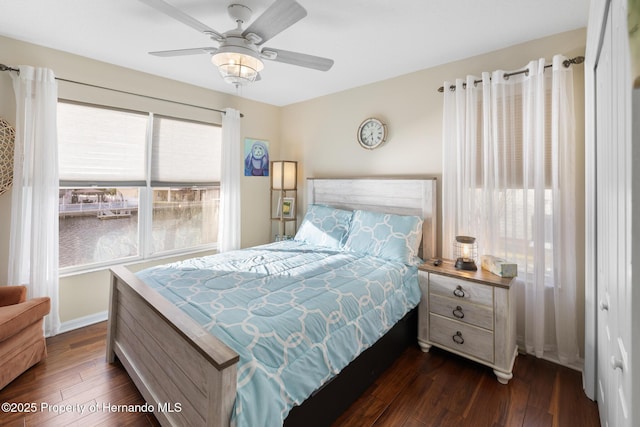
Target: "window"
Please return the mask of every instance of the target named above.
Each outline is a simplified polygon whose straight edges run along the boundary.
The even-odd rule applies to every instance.
[[[59,268],[64,268],[112,262],[120,259],[139,256],[138,200],[141,198],[139,188],[89,188],[61,188],[59,192]]]
[[[478,193],[477,200],[486,200],[490,197],[495,198],[494,205],[499,206],[500,212],[496,230],[505,256],[510,260],[517,263],[521,273],[534,271],[534,241],[541,243],[541,239],[534,239],[536,223],[535,217],[542,214],[544,218],[544,242],[545,274],[550,277],[552,273],[552,246],[553,242],[551,213],[553,201],[551,186],[552,163],[551,150],[551,92],[550,83],[544,97],[544,114],[540,119],[544,121],[542,158],[538,159],[533,156],[534,131],[526,127],[525,114],[532,114],[530,105],[526,105],[522,84],[507,85],[498,98],[493,100],[492,108],[496,110],[490,128],[493,140],[489,149],[485,150],[485,119],[481,100],[478,105],[476,168]],[[543,170],[543,174],[535,174],[536,166]],[[536,185],[535,179],[543,179],[542,185]]]
[[[59,214],[60,268],[70,272],[131,260],[216,247],[218,224],[221,137],[221,127],[205,123],[143,113],[68,102],[58,102],[59,163],[60,167]]]
[[[534,178],[533,168],[525,166],[526,159],[531,156],[533,131],[525,128],[525,121],[522,114],[531,109],[531,105],[526,105],[521,94],[523,84],[514,84],[506,89],[493,103],[491,107],[495,109],[495,115],[487,130],[483,108],[482,89],[478,90],[478,99],[474,125],[476,130],[475,163],[470,166],[475,168],[475,178],[478,185],[486,184],[483,180],[490,180],[499,186],[507,188],[520,188],[524,186],[525,175],[528,183],[532,183]],[[544,142],[543,159],[539,161],[539,165],[544,169],[544,186],[550,189],[552,172],[551,143],[552,101],[549,81],[544,98],[544,116],[539,118],[545,122],[543,138]],[[490,149],[484,149],[485,132],[490,132],[494,140]]]
[[[490,91],[485,92],[485,87],[480,85],[465,93],[464,106],[455,118],[461,126],[455,130],[463,136],[463,144],[459,149],[458,177],[461,181],[460,205],[464,207],[458,227],[474,230],[479,240],[504,257],[519,264],[519,273],[538,271],[534,267],[543,265],[540,259],[544,259],[544,272],[551,282],[553,270],[553,223],[554,194],[552,188],[552,149],[552,76],[547,74],[544,97],[534,97],[534,87],[525,85],[522,81],[491,85]],[[543,104],[535,106],[534,101]]]
[[[195,246],[208,245],[214,244],[217,240],[219,196],[219,187],[181,187],[153,188],[152,241],[152,253],[160,253],[172,250],[188,249]]]

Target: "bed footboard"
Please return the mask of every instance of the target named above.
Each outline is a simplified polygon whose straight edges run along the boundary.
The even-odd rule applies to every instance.
[[[235,352],[140,280],[124,266],[118,266],[111,269],[110,305],[107,342],[107,362],[114,363],[116,356],[123,365],[148,404],[146,408],[153,411],[162,426],[192,425],[213,426],[228,426],[236,394],[237,364],[239,357]]]

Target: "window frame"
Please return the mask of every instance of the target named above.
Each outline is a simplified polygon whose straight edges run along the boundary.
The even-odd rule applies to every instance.
[[[188,248],[172,249],[161,251],[153,251],[153,193],[156,188],[178,187],[209,188],[220,189],[220,182],[164,183],[156,183],[151,180],[152,173],[153,133],[155,116],[159,117],[211,126],[218,128],[221,134],[221,125],[216,123],[184,118],[144,111],[102,105],[59,98],[58,103],[67,103],[95,108],[142,114],[147,116],[147,129],[145,137],[145,182],[121,182],[117,181],[101,182],[79,181],[58,181],[58,190],[66,188],[133,188],[138,190],[138,215],[137,234],[138,254],[106,261],[99,261],[86,264],[63,267],[59,267],[59,276],[63,277],[103,270],[112,266],[126,263],[133,264],[154,260],[217,250],[218,246],[217,242],[195,245]]]

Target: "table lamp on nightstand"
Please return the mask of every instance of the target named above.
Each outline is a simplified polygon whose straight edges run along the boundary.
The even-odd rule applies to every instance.
[[[476,271],[477,267],[474,260],[477,258],[477,245],[475,237],[465,236],[456,236],[454,243],[454,255],[456,259],[455,266],[456,269],[463,270]]]

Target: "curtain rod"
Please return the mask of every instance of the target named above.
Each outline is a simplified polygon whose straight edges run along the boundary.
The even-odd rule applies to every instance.
[[[117,89],[82,82],[56,77],[56,80],[70,83],[82,85],[90,87],[102,89],[135,96],[172,103],[206,110],[218,112],[225,114],[225,111],[208,107],[201,106],[193,104],[161,98]],[[16,71],[19,75],[20,69],[11,67],[4,64],[0,64],[0,71]],[[245,117],[241,112],[240,117]]]
[[[574,64],[580,64],[584,62],[584,56],[578,56],[573,58],[564,60],[563,63],[564,67],[567,68]],[[522,74],[527,74],[527,76],[529,72],[529,68],[522,70],[510,73],[505,73],[503,78],[507,79],[512,76]],[[456,91],[456,85],[452,85],[448,87],[450,91]],[[438,92],[443,93],[445,88],[442,86],[438,88]],[[474,84],[481,83],[483,80],[474,80]],[[552,66],[552,64],[549,64],[544,67],[546,69]],[[466,83],[463,84],[463,89],[466,88]]]

